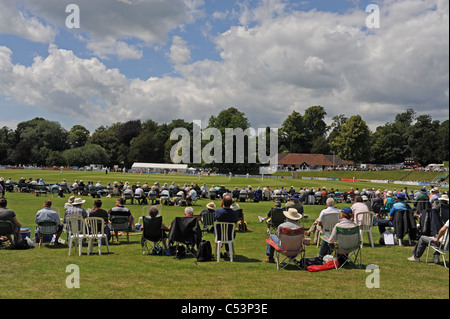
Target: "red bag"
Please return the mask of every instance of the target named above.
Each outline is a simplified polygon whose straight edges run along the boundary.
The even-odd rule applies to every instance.
[[[312,265],[307,267],[307,270],[311,272],[315,272],[320,271],[327,270],[339,267],[339,262],[336,260],[332,260],[322,265]]]

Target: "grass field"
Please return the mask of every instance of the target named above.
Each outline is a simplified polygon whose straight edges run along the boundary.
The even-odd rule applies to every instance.
[[[361,269],[350,268],[317,272],[312,272],[290,269],[277,272],[275,264],[264,264],[266,243],[266,226],[258,221],[257,215],[265,215],[272,206],[273,202],[240,203],[250,231],[236,234],[236,262],[224,260],[196,264],[193,257],[179,258],[164,256],[142,255],[139,232],[131,236],[128,244],[125,237],[120,237],[120,244],[111,244],[109,254],[87,256],[87,247],[83,247],[83,256],[75,254],[68,256],[68,246],[51,247],[47,246],[24,251],[4,249],[0,250],[0,264],[2,268],[0,279],[0,298],[63,299],[286,299],[317,299],[321,298],[342,299],[449,299],[449,272],[441,265],[408,262],[406,258],[410,256],[412,247],[404,246],[380,246],[378,228],[374,229],[375,248],[370,247],[365,236],[362,260],[365,266],[372,264],[379,266],[380,288],[367,288],[366,281],[372,273]],[[194,183],[211,185],[222,184],[229,188],[251,185],[254,187],[268,185],[272,188],[283,186],[287,187],[322,186],[338,188],[342,191],[353,187],[398,188],[402,185],[320,181],[312,180],[254,179],[205,176],[199,181],[197,176],[177,175],[144,175],[136,174],[77,172],[0,170],[0,176],[17,180],[21,177],[43,178],[46,183],[60,182],[65,177],[70,184],[74,179],[105,183],[117,181],[173,183]],[[64,204],[68,198],[57,198],[50,195],[37,197],[23,193],[7,193],[8,207],[14,210],[23,226],[31,229],[34,238],[34,216],[46,199],[52,199],[55,207],[59,207],[62,217]],[[70,273],[66,271],[66,267],[73,264],[78,265],[80,272],[80,289],[67,289],[66,280]],[[177,216],[183,216],[184,207],[164,207],[161,214],[167,226]],[[305,228],[309,227],[324,207],[317,205],[305,205],[305,213],[311,217],[305,221]],[[142,205],[128,205],[137,221],[142,214]],[[306,248],[306,258],[314,257],[319,250],[314,244]],[[198,214],[209,201],[203,198],[193,210]],[[108,209],[114,206],[114,199],[103,198],[104,208]],[[82,207],[91,208],[93,201],[92,197],[83,197],[87,201]],[[203,238],[214,243],[213,234],[206,234]],[[346,204],[337,204],[341,209]]]

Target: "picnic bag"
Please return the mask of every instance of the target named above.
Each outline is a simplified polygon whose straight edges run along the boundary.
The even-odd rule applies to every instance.
[[[198,247],[197,254],[197,261],[202,262],[204,262],[212,260],[212,250],[211,243],[208,241],[202,240]]]

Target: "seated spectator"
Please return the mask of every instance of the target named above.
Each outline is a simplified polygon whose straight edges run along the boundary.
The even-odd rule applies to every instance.
[[[7,208],[7,200],[4,198],[0,198],[0,220],[13,222],[14,227],[14,231],[13,235],[15,236],[15,242],[20,241],[21,237],[20,233],[21,223],[17,220],[17,216],[13,210]],[[10,235],[6,236],[8,240],[10,245],[12,245],[13,241]]]
[[[412,252],[413,255],[406,260],[413,261],[420,261],[420,258],[423,254],[430,243],[434,246],[438,246],[443,243],[444,238],[449,226],[449,220],[447,220],[443,227],[439,231],[436,237],[431,237],[422,235],[419,239]],[[434,251],[433,256],[433,263],[437,264],[441,263],[439,259],[440,255],[438,252]]]
[[[135,228],[134,222],[134,218],[129,209],[124,206],[126,200],[122,198],[118,198],[116,202],[116,206],[110,209],[108,213],[109,217],[109,221],[111,222],[111,218],[114,216],[123,216],[128,217],[128,224],[129,230],[134,230]],[[116,242],[119,242],[118,236],[119,236],[118,232],[116,230],[114,233],[116,238]]]
[[[166,231],[170,231],[170,227],[168,227],[163,223],[161,224],[161,228],[163,231],[163,242],[164,250],[167,250],[167,235]],[[155,206],[150,206],[148,214],[150,219],[158,217],[159,213],[158,208]],[[143,224],[140,228],[141,231],[143,231],[143,226],[144,228]]]
[[[352,228],[358,226],[352,221],[353,217],[353,213],[351,207],[344,207],[341,211],[341,218],[339,222],[335,226],[331,232],[330,236],[328,241],[322,240],[320,249],[319,253],[319,257],[323,258],[327,255],[332,254],[333,249],[337,239],[336,236],[336,227],[345,228]],[[342,258],[338,255],[338,259]],[[346,255],[341,257],[346,258]]]
[[[107,236],[107,240],[109,241],[111,237],[111,231],[109,221],[109,216],[107,211],[103,209],[102,208],[102,201],[99,199],[95,199],[94,202],[93,208],[89,211],[89,217],[95,217],[102,218],[104,221],[104,231]]]
[[[264,221],[266,221],[267,225],[267,234],[270,234],[271,225],[271,220],[273,212],[277,210],[280,211],[284,211],[285,209],[283,208],[280,200],[276,200],[278,201],[275,201],[275,206],[271,208],[265,217],[259,216],[258,217],[258,218],[261,223]]]
[[[201,216],[209,212],[215,212],[216,208],[216,206],[214,202],[210,202],[205,206],[207,207],[200,212],[200,216]]]
[[[397,193],[396,200],[396,202],[392,207],[390,211],[387,219],[378,219],[377,221],[380,233],[381,234],[385,232],[387,226],[388,227],[393,227],[393,224],[395,212],[400,211],[411,210],[411,207],[407,204],[405,203],[406,197],[407,196],[403,193]]]
[[[369,208],[367,206],[363,201],[363,197],[359,195],[356,195],[354,199],[354,203],[351,207],[353,214],[353,216],[356,216],[357,213],[368,212],[369,212]],[[359,220],[354,222],[362,222],[362,216],[358,216]]]
[[[86,201],[80,198],[75,198],[71,206],[68,206],[66,210],[63,218],[63,222],[66,223],[67,217],[75,215],[82,216],[83,218],[87,218],[87,212],[82,208],[82,204]]]
[[[36,230],[40,239],[39,246],[41,246],[43,241],[42,237],[40,233],[41,228],[37,225],[41,222],[52,221],[56,222],[57,226],[57,232],[54,234],[56,235],[55,240],[53,245],[58,245],[59,243],[58,241],[62,233],[63,229],[63,224],[61,224],[59,214],[55,211],[51,209],[52,203],[52,201],[48,200],[46,200],[42,209],[37,212],[35,218],[35,222],[37,226]]]
[[[293,230],[301,228],[301,227],[298,223],[299,221],[302,217],[302,215],[298,213],[296,209],[291,208],[288,210],[283,212],[286,218],[286,221],[278,226],[277,234],[273,234],[269,236],[277,245],[279,244],[278,231],[281,227]],[[273,263],[275,262],[274,257],[275,250],[272,246],[268,244],[266,250],[266,252],[267,258],[263,261],[269,263]]]

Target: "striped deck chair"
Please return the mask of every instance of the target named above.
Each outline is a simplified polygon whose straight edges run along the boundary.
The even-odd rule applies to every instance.
[[[275,257],[277,265],[277,270],[280,270],[281,263],[285,265],[281,267],[281,270],[285,268],[290,264],[297,266],[300,270],[304,268],[300,261],[305,256],[305,250],[303,246],[304,236],[304,227],[300,227],[296,229],[288,229],[283,227],[279,227],[278,232],[279,244],[275,243],[271,238],[267,238],[265,241],[275,249]],[[284,259],[280,261],[280,257],[285,257]],[[297,260],[298,257],[300,260]]]

